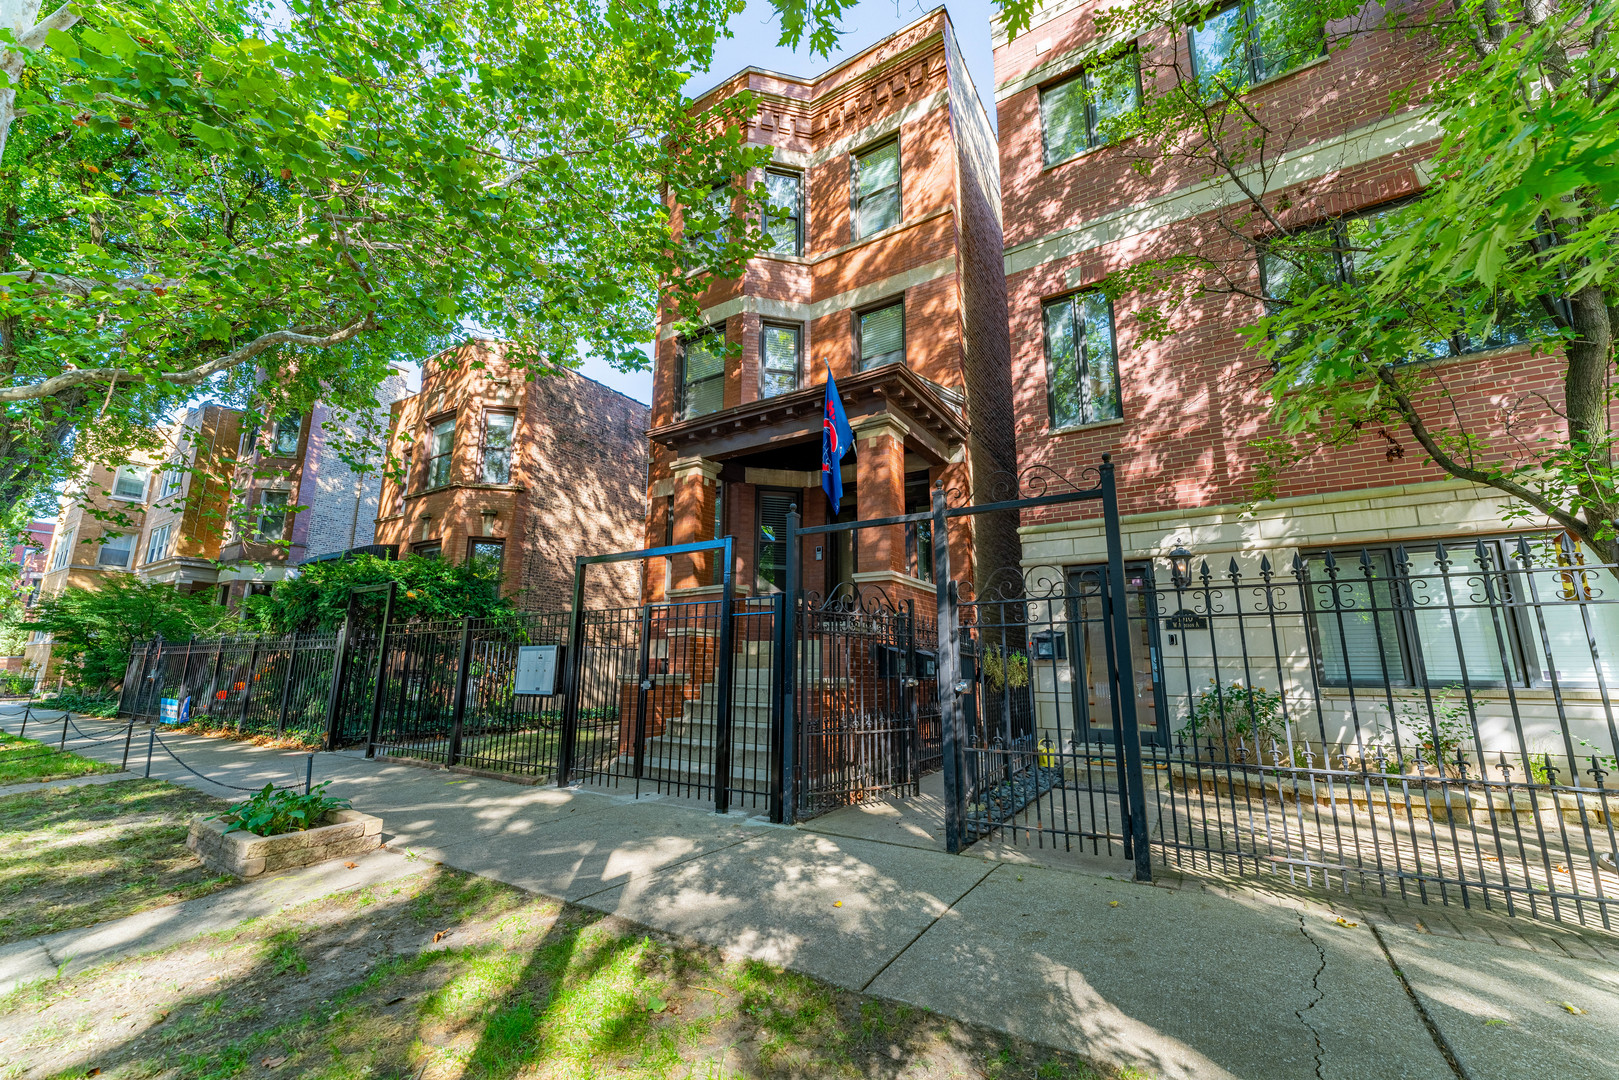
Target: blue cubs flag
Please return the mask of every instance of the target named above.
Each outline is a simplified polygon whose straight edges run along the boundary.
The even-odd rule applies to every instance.
[[[822,486],[826,493],[834,516],[839,513],[843,490],[841,459],[852,448],[853,436],[834,380],[829,373],[826,385],[823,426]]]

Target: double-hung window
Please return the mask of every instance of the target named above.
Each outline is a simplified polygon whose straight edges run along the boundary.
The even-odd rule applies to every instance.
[[[453,416],[432,424],[429,440],[426,479],[426,487],[431,488],[442,486],[450,482],[455,438],[455,419]]]
[[[1105,144],[1116,131],[1118,119],[1134,111],[1140,105],[1138,54],[1133,48],[1107,60],[1086,66],[1079,72],[1039,91],[1044,164],[1050,166],[1069,159],[1088,149]]]
[[[171,464],[162,474],[159,495],[159,499],[166,499],[179,493],[183,484],[185,470],[182,464],[176,462]]]
[[[288,514],[289,492],[268,490],[261,493],[256,532],[256,539],[262,542],[276,542],[283,539]]]
[[[144,466],[124,465],[116,469],[111,495],[117,499],[138,501],[143,500],[149,479],[149,470]]]
[[[516,415],[509,411],[486,412],[482,458],[481,481],[487,484],[506,484],[511,482],[513,439]]]
[[[1577,546],[1541,537],[1529,542],[1530,558],[1522,560],[1516,539],[1460,542],[1440,553],[1438,545],[1417,543],[1400,547],[1342,549],[1305,556],[1305,585],[1318,677],[1328,686],[1471,687],[1551,685],[1595,687],[1619,685],[1619,603],[1606,598],[1607,569],[1587,569]]]
[[[853,160],[852,195],[853,240],[858,240],[897,224],[902,220],[902,200],[899,143],[894,139],[856,155]]]
[[[64,534],[59,540],[53,554],[50,568],[52,572],[65,568],[70,563],[73,545],[76,538],[76,530]]]
[[[905,326],[903,301],[898,301],[857,313],[857,332],[859,352],[859,370],[863,371],[888,364],[905,363]]]
[[[1049,409],[1053,428],[1064,428],[1122,418],[1122,410],[1113,315],[1110,303],[1104,294],[1089,290],[1046,302],[1042,309],[1047,367]]]
[[[276,423],[273,441],[273,450],[275,455],[284,457],[296,455],[303,420],[299,414],[290,414],[279,419]]]
[[[1216,10],[1189,29],[1189,45],[1194,78],[1205,93],[1221,88],[1240,90],[1286,71],[1325,49],[1325,39],[1320,27],[1295,8],[1290,0],[1249,0]]]
[[[726,245],[731,235],[732,196],[729,183],[720,182],[715,184],[697,205],[690,219],[692,226],[690,237],[692,247],[709,260],[717,259],[720,252]]]
[[[172,523],[166,523],[154,528],[149,535],[144,564],[148,565],[163,559],[168,555],[172,530]]]
[[[1273,313],[1306,297],[1325,284],[1370,282],[1386,262],[1378,250],[1396,227],[1393,215],[1411,200],[1402,200],[1338,218],[1262,249],[1260,257],[1261,282],[1267,310]],[[1537,304],[1523,305],[1482,288],[1454,297],[1455,303],[1441,324],[1410,322],[1424,335],[1415,344],[1409,362],[1450,357],[1554,335],[1557,325]],[[1469,334],[1465,328],[1487,325],[1491,326],[1487,335]]]
[[[130,534],[108,534],[101,537],[97,560],[97,566],[126,569],[128,568],[136,537]]]
[[[759,397],[764,398],[791,392],[798,389],[799,381],[801,342],[801,330],[800,326],[766,323],[761,329]]]
[[[717,411],[723,406],[725,363],[725,339],[722,329],[714,328],[685,341],[681,349],[681,378],[680,382],[681,418],[687,419]]]
[[[777,254],[799,256],[803,254],[802,198],[802,176],[798,173],[771,169],[765,172],[764,180],[767,198],[767,204],[764,214],[764,231],[768,240],[768,250]]]

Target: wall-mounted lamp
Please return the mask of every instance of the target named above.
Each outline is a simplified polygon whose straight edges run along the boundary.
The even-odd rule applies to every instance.
[[[1181,589],[1187,588],[1191,582],[1190,567],[1192,553],[1183,546],[1177,546],[1169,555],[1173,582],[1176,588]]]

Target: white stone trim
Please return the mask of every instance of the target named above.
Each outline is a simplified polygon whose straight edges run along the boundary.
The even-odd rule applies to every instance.
[[[1212,210],[1241,203],[1247,198],[1228,178],[1197,183],[1137,205],[1121,208],[1075,226],[1011,246],[1005,252],[1005,273],[1010,276],[1050,261],[1089,251]],[[1412,110],[1278,156],[1264,185],[1266,191],[1274,191],[1440,139],[1443,132],[1437,119],[1426,110]],[[1253,169],[1243,179],[1261,182],[1258,169]]]
[[[751,296],[736,297],[701,311],[699,321],[706,325],[715,324],[736,314],[755,313],[767,319],[804,323],[844,310],[862,306],[955,272],[957,263],[951,255],[813,303],[805,304]],[[666,322],[659,330],[659,340],[676,337],[675,324]]]
[[[936,588],[934,584],[898,571],[888,570],[857,572],[851,574],[851,581],[856,584],[875,584],[879,585],[890,584],[907,586],[931,594],[936,594]]]

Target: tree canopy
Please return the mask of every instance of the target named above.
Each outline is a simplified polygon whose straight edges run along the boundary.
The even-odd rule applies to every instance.
[[[675,243],[665,199],[694,204],[718,177],[740,176],[757,158],[731,120],[752,108],[745,98],[701,119],[690,115],[681,91],[691,71],[705,67],[735,0],[434,0],[349,4],[291,0],[283,23],[251,0],[124,0],[72,5],[40,18],[38,0],[4,0],[11,33],[0,62],[10,81],[0,101],[0,502],[43,492],[78,460],[124,461],[135,446],[154,450],[155,423],[201,393],[271,416],[316,401],[355,411],[372,404],[389,360],[425,358],[475,327],[515,342],[519,359],[537,372],[577,362],[580,344],[622,366],[643,366],[658,298],[695,314],[696,262],[722,270],[748,247],[746,230],[724,249],[693,254]]]
[[[277,582],[269,596],[247,599],[244,609],[250,631],[276,634],[334,631],[344,622],[353,589],[397,582],[392,619],[403,622],[468,618],[495,619],[512,615],[516,610],[512,600],[499,594],[499,574],[470,561],[456,564],[440,559],[413,556],[395,561],[368,555],[355,555],[304,565],[297,575]],[[373,608],[382,602],[375,596]]]
[[[127,575],[111,575],[95,589],[71,587],[36,604],[27,628],[51,635],[53,660],[63,661],[73,684],[92,690],[111,687],[124,677],[134,645],[160,635],[170,641],[183,641],[192,636],[210,637],[239,630],[236,613],[210,603],[207,598],[178,593],[172,585],[146,582]]]

